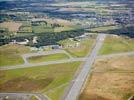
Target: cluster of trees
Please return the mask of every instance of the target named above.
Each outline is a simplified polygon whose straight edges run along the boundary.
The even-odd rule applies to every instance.
[[[79,30],[66,31],[64,32],[56,33],[52,32],[54,33],[49,33],[39,34],[38,37],[38,43],[36,44],[29,44],[30,46],[34,46],[38,47],[48,45],[54,45],[58,44],[58,41],[63,40],[69,38],[74,38],[74,37],[82,35],[85,31],[86,30],[81,29]]]
[[[127,27],[123,27],[119,29],[111,30],[105,32],[109,34],[123,35],[127,36],[131,38],[134,38],[134,26],[131,26]]]
[[[9,35],[8,34],[6,38],[5,35],[6,34],[0,35],[0,45],[3,45],[8,43],[12,41],[13,40],[19,41],[23,41],[24,39],[28,39],[30,41],[28,45],[29,46],[35,46],[37,47],[49,45],[54,45],[58,44],[59,41],[62,40],[69,38],[73,38],[77,36],[79,36],[83,34],[85,33],[83,32],[87,32],[83,29],[79,29],[79,30],[66,31],[57,33],[53,32],[49,33],[50,32],[46,33],[32,34],[20,36],[15,36]],[[34,37],[37,36],[38,38],[38,43],[34,44],[33,42],[32,44],[33,38]]]

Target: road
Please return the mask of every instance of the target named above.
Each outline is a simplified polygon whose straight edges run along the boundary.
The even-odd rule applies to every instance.
[[[63,99],[66,100],[77,100],[78,95],[79,95],[83,85],[87,77],[91,70],[92,65],[97,57],[98,52],[100,49],[106,36],[105,34],[99,34],[96,41],[96,44],[91,53],[89,57],[88,55],[88,59],[86,59],[85,64],[84,63],[83,67],[78,75],[75,80],[73,84],[72,85],[72,86],[68,92]]]
[[[3,100],[3,98],[8,96],[9,98],[13,98],[17,100],[21,99],[22,100],[30,100],[31,96],[35,96],[36,97],[40,100],[51,100],[45,95],[44,95],[37,93],[0,93],[0,100]]]

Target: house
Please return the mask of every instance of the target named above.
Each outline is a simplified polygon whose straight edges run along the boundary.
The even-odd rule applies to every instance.
[[[33,44],[36,44],[38,39],[38,37],[36,36],[32,38],[34,39],[32,40]]]

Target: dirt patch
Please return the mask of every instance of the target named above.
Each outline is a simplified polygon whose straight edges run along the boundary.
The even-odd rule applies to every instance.
[[[120,57],[116,57],[104,59],[97,59],[94,65],[93,70],[94,72],[99,71],[114,71],[121,70],[130,71],[134,71],[134,56],[122,56]]]
[[[53,78],[51,77],[46,78],[42,79],[31,79],[27,77],[20,77],[13,79],[6,82],[2,84],[0,84],[0,92],[5,91],[11,92],[9,91],[13,92],[14,91],[22,91],[20,92],[25,91],[36,91],[40,90],[45,87],[49,85],[53,80]]]
[[[110,100],[112,99],[108,99],[98,95],[99,94],[91,94],[93,93],[88,94],[84,92],[84,93],[81,94],[79,98],[81,100]]]

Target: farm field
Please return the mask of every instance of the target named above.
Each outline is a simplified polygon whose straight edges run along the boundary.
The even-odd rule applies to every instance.
[[[54,32],[58,32],[67,31],[76,30],[77,28],[78,27],[70,26],[66,26],[62,27],[58,27],[54,28]]]
[[[122,27],[116,25],[114,26],[110,25],[112,26],[105,26],[94,28],[91,29],[92,32],[101,32],[105,31],[118,29]]]
[[[63,94],[66,87],[71,80],[78,67],[80,64],[80,62],[76,62],[72,63],[68,63],[52,65],[43,66],[39,66],[30,68],[18,69],[2,71],[0,71],[0,92],[36,92],[46,94],[53,100],[59,100]]]
[[[34,33],[38,33],[49,32],[53,32],[55,30],[51,27],[43,26],[44,25],[40,26],[33,26],[32,29]]]
[[[120,56],[122,57],[117,57],[101,59],[97,59],[93,67],[93,71],[87,82],[86,86],[84,90],[81,95],[80,94],[79,100],[126,100],[131,96],[132,96],[134,92],[133,88],[134,86],[133,82],[134,82],[133,76],[134,78],[134,70],[133,66],[134,64],[133,59],[134,61],[134,56]]]
[[[102,54],[109,54],[114,53],[129,52],[134,51],[134,44],[133,46],[134,42],[134,39],[132,38],[127,38],[120,36],[111,36],[111,35],[107,37],[99,53]]]
[[[40,56],[35,56],[28,58],[28,60],[31,64],[32,63],[44,62],[57,60],[68,59],[69,57],[65,54],[60,53],[58,54],[54,54],[48,55],[42,56],[44,55]]]
[[[30,52],[29,48],[25,46],[21,46],[16,44],[12,45],[8,44],[10,45],[5,45],[0,47],[0,66],[8,66],[20,64],[24,63],[24,62],[20,55],[18,54],[22,54]]]
[[[86,56],[89,52],[90,50],[91,52],[94,42],[95,44],[96,36],[93,38],[91,38],[83,40],[80,42],[80,46],[72,48],[65,48],[66,51],[70,53],[73,57],[82,57]]]
[[[19,28],[22,24],[23,23],[11,22],[2,22],[4,23],[0,23],[0,28],[6,28],[10,31],[12,32],[16,32],[20,29]]]

